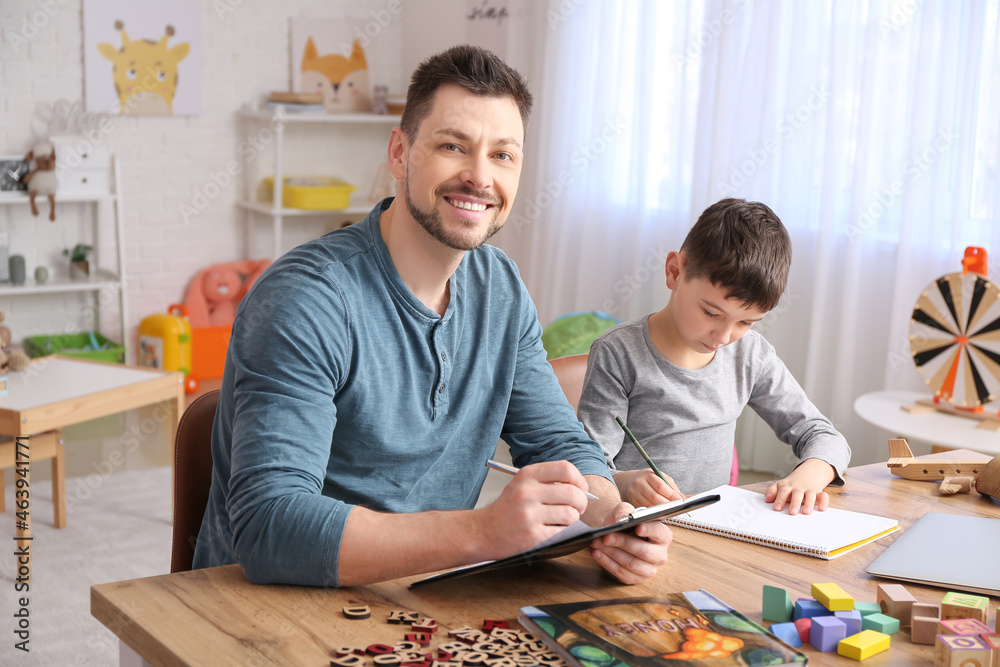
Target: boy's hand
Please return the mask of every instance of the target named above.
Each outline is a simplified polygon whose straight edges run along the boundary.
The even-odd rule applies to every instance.
[[[664,475],[668,483],[666,483],[658,477],[650,470],[635,470],[616,473],[614,478],[623,498],[636,507],[647,507],[671,501],[686,498],[679,490],[671,477]]]
[[[803,514],[811,514],[814,507],[821,512],[829,507],[829,496],[823,489],[835,478],[835,472],[831,465],[821,459],[806,459],[788,476],[773,483],[765,492],[765,502],[774,502],[774,511],[782,511],[787,504],[789,514],[794,515],[799,513],[800,507]]]

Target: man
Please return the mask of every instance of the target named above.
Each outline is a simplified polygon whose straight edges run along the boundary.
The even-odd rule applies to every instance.
[[[397,183],[396,197],[382,201],[364,221],[294,249],[272,265],[243,300],[234,324],[213,434],[214,479],[195,555],[195,568],[239,562],[251,582],[337,586],[356,585],[505,557],[526,550],[580,518],[596,526],[625,515],[633,508],[621,503],[599,446],[585,435],[545,359],[536,312],[512,262],[485,242],[506,221],[517,190],[531,98],[522,77],[491,53],[463,45],[428,59],[414,73],[400,127],[392,131],[387,155]],[[620,580],[630,584],[652,576],[665,560],[671,535],[666,526],[654,521],[638,527],[637,536],[616,534],[594,541],[594,560]],[[486,475],[485,463],[502,435],[521,470],[492,505],[472,511]],[[588,489],[601,500],[587,500]]]

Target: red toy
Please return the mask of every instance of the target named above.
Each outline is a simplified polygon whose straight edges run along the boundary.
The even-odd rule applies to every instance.
[[[187,308],[192,328],[196,328],[232,325],[238,305],[255,280],[270,264],[270,260],[262,259],[227,263],[210,266],[195,276],[189,287],[185,304]]]

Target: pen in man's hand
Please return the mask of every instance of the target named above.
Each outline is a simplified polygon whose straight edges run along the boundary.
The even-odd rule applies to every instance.
[[[514,475],[520,470],[516,467],[492,460],[488,460],[485,466],[512,475]],[[589,492],[585,492],[588,498],[595,500],[600,499]]]
[[[674,483],[666,478],[661,472],[623,421],[620,416],[616,416],[615,419],[652,471],[666,484],[683,497],[684,497]]]

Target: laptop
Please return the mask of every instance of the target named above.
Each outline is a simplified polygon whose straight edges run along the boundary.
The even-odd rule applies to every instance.
[[[902,533],[866,570],[871,575],[992,596],[1000,596],[1000,568],[997,563],[997,556],[1000,552],[1000,519],[994,518],[928,512]]]

